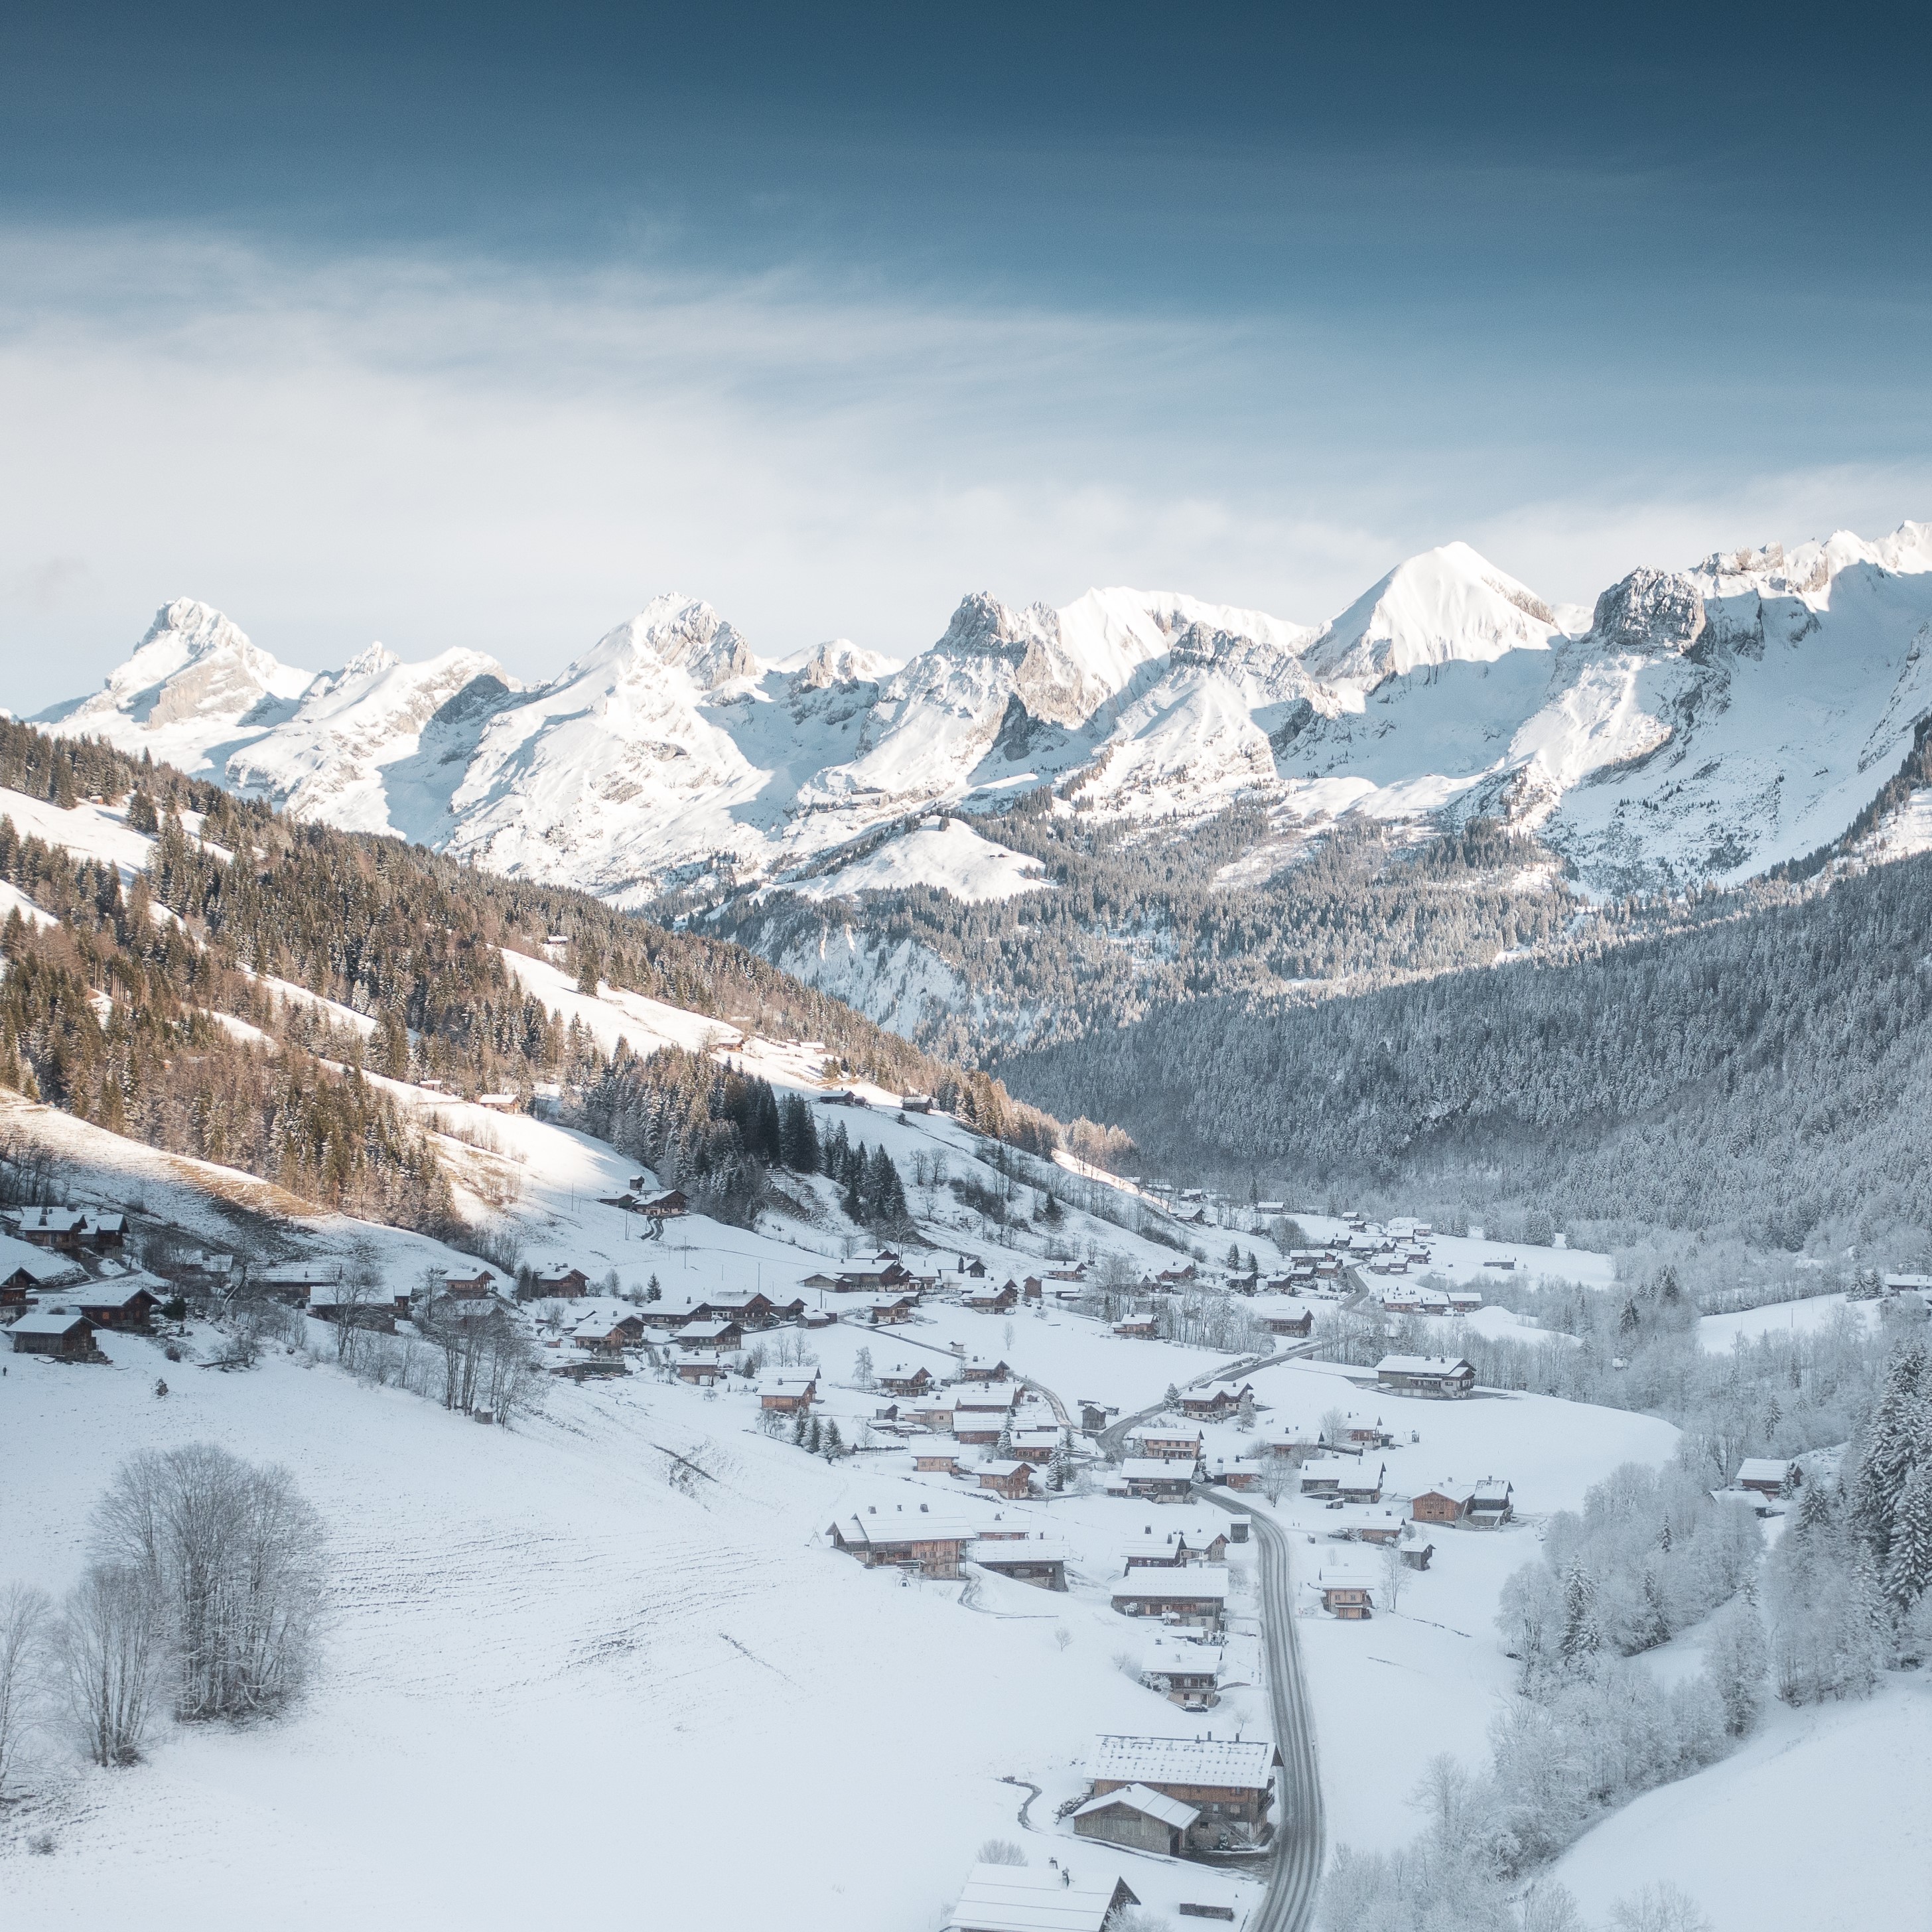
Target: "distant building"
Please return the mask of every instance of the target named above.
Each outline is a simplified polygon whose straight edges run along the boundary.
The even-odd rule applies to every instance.
[[[1129,1616],[1160,1618],[1165,1622],[1217,1633],[1223,1628],[1229,1582],[1226,1570],[1191,1568],[1178,1570],[1148,1568],[1130,1570],[1112,1586],[1110,1600],[1112,1609]]]
[[[37,1354],[67,1360],[86,1360],[94,1354],[95,1326],[88,1318],[73,1307],[29,1310],[4,1331],[10,1337],[14,1354]]]
[[[1112,1735],[1100,1737],[1088,1762],[1096,1799],[1138,1786],[1192,1809],[1198,1816],[1182,1831],[1181,1847],[1185,1851],[1212,1850],[1228,1844],[1264,1843],[1270,1834],[1274,1772],[1282,1761],[1273,1743],[1234,1739],[1159,1738]],[[1111,1836],[1105,1828],[1083,1829],[1077,1815],[1074,1828],[1084,1837]],[[1089,1819],[1104,1819],[1107,1814],[1082,1808]]]
[[[1383,1358],[1376,1366],[1378,1387],[1388,1392],[1438,1398],[1466,1398],[1473,1392],[1475,1372],[1472,1364],[1462,1358],[1391,1355]]]
[[[968,1547],[964,1558],[1006,1578],[1052,1592],[1064,1592],[1067,1588],[1065,1574],[1066,1557],[1063,1546],[1039,1538],[980,1538]]]
[[[1774,1497],[1784,1493],[1787,1486],[1794,1490],[1802,1484],[1802,1472],[1797,1462],[1782,1458],[1747,1458],[1741,1462],[1736,1479],[1736,1488]]]
[[[980,1863],[973,1865],[957,1902],[945,1920],[944,1932],[1107,1932],[1119,1915],[1141,1902],[1122,1877],[1103,1874],[1084,1882],[1057,1859],[1045,1867]]]
[[[874,1509],[832,1524],[829,1533],[833,1546],[871,1568],[902,1568],[937,1579],[957,1578],[962,1551],[976,1538],[976,1529],[962,1522],[930,1516],[922,1507],[915,1513],[898,1508],[883,1516]]]

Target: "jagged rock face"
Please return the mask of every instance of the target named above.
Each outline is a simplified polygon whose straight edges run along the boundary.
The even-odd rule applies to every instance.
[[[608,633],[582,662],[585,667],[612,664],[626,659],[646,665],[652,661],[683,670],[698,689],[708,692],[733,680],[755,676],[761,667],[741,634],[706,602],[674,596],[656,598],[644,610]]]
[[[822,642],[792,676],[793,689],[800,692],[820,690],[841,685],[878,681],[890,674],[893,668],[889,660],[842,638]]]
[[[1704,598],[1691,579],[1680,574],[1640,568],[1600,595],[1594,609],[1592,634],[1608,648],[1634,652],[1682,653],[1694,644],[1706,628]]]
[[[1016,612],[986,592],[975,592],[963,598],[932,652],[941,656],[997,656],[1018,666],[1042,634],[1042,617],[1052,620],[1054,614],[1037,605]]]

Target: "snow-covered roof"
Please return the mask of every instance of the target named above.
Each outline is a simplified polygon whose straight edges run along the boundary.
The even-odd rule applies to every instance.
[[[1082,1804],[1070,1815],[1078,1817],[1122,1804],[1178,1829],[1185,1830],[1193,1826],[1201,1814],[1196,1808],[1137,1783],[1095,1797]]]
[[[1136,1736],[1106,1733],[1097,1738],[1087,1768],[1094,1780],[1149,1784],[1174,1783],[1256,1789],[1267,1788],[1276,1754],[1274,1744],[1267,1741]]]
[[[977,1473],[1007,1479],[1018,1472],[1030,1469],[1030,1466],[1022,1461],[1010,1460],[988,1460],[976,1465]]]
[[[1124,1458],[1119,1466],[1121,1477],[1130,1480],[1148,1480],[1157,1478],[1184,1482],[1191,1480],[1188,1465],[1175,1459],[1140,1457]]]
[[[169,1292],[166,1285],[155,1277],[139,1274],[76,1285],[70,1292],[74,1301],[90,1306],[122,1308],[143,1292],[152,1298],[164,1298]]]
[[[10,1235],[0,1234],[0,1280],[22,1271],[38,1285],[51,1286],[82,1273],[76,1262]]]
[[[1155,1636],[1142,1652],[1142,1670],[1150,1675],[1181,1673],[1220,1678],[1222,1666],[1222,1652],[1216,1647],[1182,1640],[1163,1634]]]
[[[1426,1356],[1390,1355],[1383,1358],[1376,1365],[1377,1374],[1397,1373],[1420,1376],[1440,1376],[1473,1372],[1473,1366],[1463,1358]]]
[[[1783,1482],[1792,1466],[1789,1458],[1753,1457],[1744,1459],[1740,1463],[1737,1479],[1740,1484],[1752,1481]]]
[[[70,1333],[76,1324],[88,1324],[88,1318],[75,1309],[64,1307],[31,1310],[8,1326],[7,1334],[59,1336]]]
[[[716,1340],[727,1333],[737,1331],[737,1324],[723,1321],[713,1320],[691,1322],[676,1330],[676,1339],[680,1341]]]
[[[1064,1544],[1040,1538],[999,1538],[976,1540],[964,1552],[968,1560],[991,1568],[1052,1562],[1064,1563],[1070,1559]]]
[[[1225,1570],[1190,1566],[1185,1568],[1142,1568],[1130,1570],[1111,1586],[1114,1598],[1143,1597],[1225,1601],[1229,1592],[1229,1579]]]
[[[1116,1903],[1138,1904],[1138,1900],[1118,1877],[1110,1875],[1082,1882],[1064,1864],[1059,1868],[977,1863],[972,1867],[957,1903],[946,1921],[946,1932],[1101,1932]]]
[[[889,1516],[854,1516],[841,1520],[836,1526],[840,1535],[847,1543],[861,1543],[878,1546],[892,1546],[917,1541],[956,1540],[965,1544],[975,1539],[980,1532],[980,1524],[918,1512],[896,1510]]]

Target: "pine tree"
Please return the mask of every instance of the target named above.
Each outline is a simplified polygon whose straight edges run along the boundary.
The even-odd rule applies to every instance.
[[[1558,1651],[1564,1665],[1574,1672],[1586,1670],[1594,1663],[1603,1640],[1597,1612],[1597,1594],[1594,1582],[1580,1562],[1573,1559],[1563,1574],[1564,1626]]]
[[[876,1385],[873,1359],[868,1346],[862,1346],[856,1352],[854,1360],[854,1382],[860,1390],[871,1390]]]
[[[826,1418],[822,1437],[816,1447],[828,1462],[834,1461],[844,1454],[844,1445],[841,1432],[836,1419]]]
[[[1904,1618],[1932,1583],[1932,1460],[1919,1462],[1900,1496],[1891,1528],[1890,1550],[1885,1574],[1886,1595],[1895,1613]]]
[[[1719,1614],[1706,1646],[1705,1668],[1724,1707],[1726,1730],[1734,1737],[1742,1737],[1754,1727],[1762,1707],[1763,1686],[1768,1666],[1768,1646],[1754,1592],[1748,1586]]]

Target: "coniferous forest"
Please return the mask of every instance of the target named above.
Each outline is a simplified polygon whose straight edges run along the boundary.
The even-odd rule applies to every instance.
[[[1041,1150],[1058,1142],[1058,1126],[984,1074],[953,1070],[733,945],[671,931],[579,894],[494,878],[401,842],[290,821],[270,808],[88,741],[56,742],[10,722],[0,724],[0,784],[68,809],[90,798],[124,806],[128,824],[154,839],[147,870],[124,883],[118,868],[21,835],[0,810],[0,878],[57,923],[10,910],[0,938],[0,1081],[116,1132],[262,1176],[322,1204],[430,1230],[448,1227],[451,1196],[432,1150],[369,1074],[527,1097],[538,1082],[560,1086],[574,1118],[724,1204],[752,1198],[764,1168],[784,1163],[778,1136],[743,1080],[691,1054],[609,1055],[518,986],[502,950],[540,956],[557,938],[582,988],[602,982],[775,1036],[822,1042],[834,1071],[930,1092],[989,1134]],[[892,1216],[875,1183],[866,1196],[872,1220]]]

